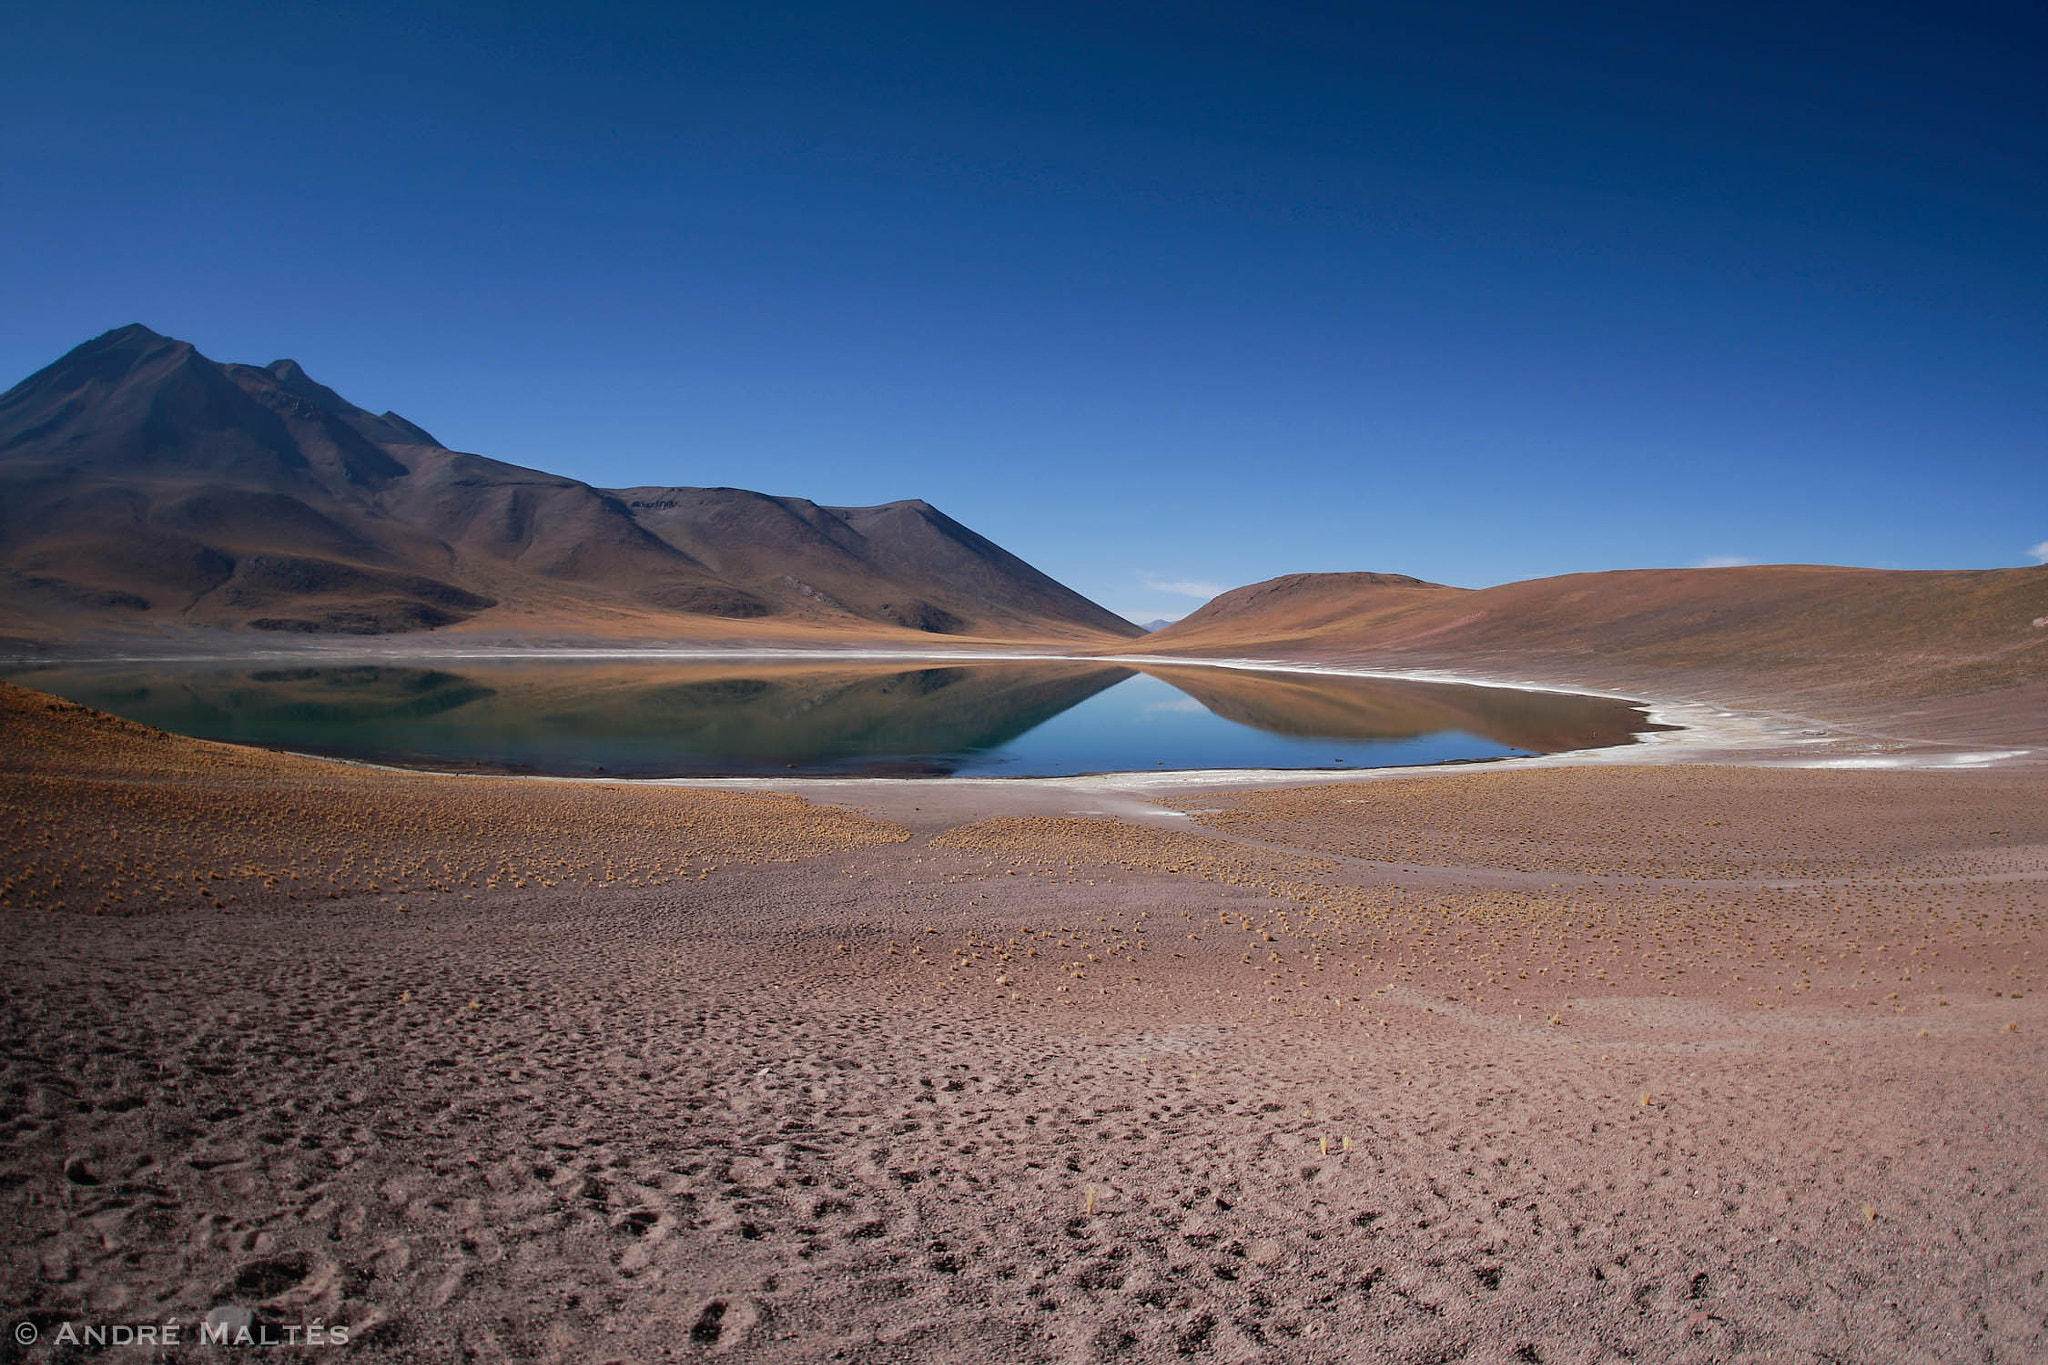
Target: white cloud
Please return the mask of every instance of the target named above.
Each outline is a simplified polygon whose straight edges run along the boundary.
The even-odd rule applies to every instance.
[[[2048,564],[2048,540],[2044,540],[2030,548],[2026,553],[2038,563]]]
[[[1218,596],[1228,590],[1224,585],[1198,580],[1167,580],[1148,573],[1140,573],[1140,580],[1146,588],[1171,594],[1205,600]]]
[[[1754,559],[1742,556],[1725,556],[1710,556],[1693,562],[1690,567],[1699,568],[1717,568],[1747,566],[1758,562]]]

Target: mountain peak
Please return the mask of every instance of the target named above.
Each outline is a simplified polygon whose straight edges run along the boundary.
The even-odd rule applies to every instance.
[[[53,430],[65,423],[74,409],[65,404],[88,392],[101,401],[139,376],[153,376],[159,383],[167,376],[188,376],[207,363],[190,344],[163,336],[137,322],[105,332],[79,345],[0,396],[0,448],[28,435]]]
[[[279,359],[255,372],[268,376],[287,391],[312,399],[334,412],[359,413],[363,410],[312,378],[297,361],[289,359]]]
[[[260,368],[230,367],[248,373],[266,376],[282,389],[312,402],[340,419],[371,441],[434,445],[440,444],[430,433],[392,412],[375,415],[344,398],[339,393],[311,377],[297,361],[285,357]]]
[[[91,345],[112,342],[123,342],[131,340],[142,340],[152,342],[161,342],[172,340],[141,323],[135,322],[110,330],[86,345]]]
[[[388,410],[380,415],[382,421],[388,424],[404,437],[409,437],[414,443],[440,447],[444,445],[430,432],[393,411]]]
[[[133,323],[108,331],[77,346],[49,368],[81,371],[114,379],[151,357],[178,352],[196,353],[190,344],[158,333],[140,323]]]

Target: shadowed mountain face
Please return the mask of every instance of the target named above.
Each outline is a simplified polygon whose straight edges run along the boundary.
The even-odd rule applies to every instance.
[[[823,633],[1104,641],[1141,632],[921,501],[842,509],[732,489],[608,489],[448,449],[404,417],[357,408],[286,359],[262,368],[220,363],[137,324],[100,336],[0,396],[0,582],[6,585],[5,628],[42,640],[189,624],[288,633],[374,634],[455,626],[648,638]]]

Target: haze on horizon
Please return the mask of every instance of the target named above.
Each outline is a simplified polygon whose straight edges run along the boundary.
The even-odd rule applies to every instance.
[[[12,264],[0,388],[104,330],[136,320],[236,361],[289,356],[356,401],[401,412],[458,447],[612,486],[721,483],[851,506],[924,497],[1082,593],[1138,620],[1182,614],[1214,590],[1294,571],[1376,569],[1469,586],[1585,569],[1755,560],[1960,568],[2048,560],[2048,86],[2039,16],[1928,7],[1710,10],[1456,4],[1359,12],[891,5],[523,8],[484,15],[383,6],[82,4],[13,15],[0,54],[0,246]]]

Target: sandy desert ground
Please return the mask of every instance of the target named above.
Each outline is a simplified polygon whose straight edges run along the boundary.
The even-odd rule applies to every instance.
[[[184,1323],[232,1302],[272,1329],[347,1326],[350,1344],[268,1354],[322,1360],[1150,1362],[2032,1361],[2048,1358],[2048,1069],[2039,981],[2048,949],[2048,771],[1927,772],[1680,765],[1465,771],[1262,791],[1094,792],[1082,784],[829,784],[807,801],[770,793],[386,773],[178,739],[0,685],[0,924],[6,934],[0,1169],[8,1219],[0,1301],[43,1339],[5,1358],[45,1360],[66,1324]]]

